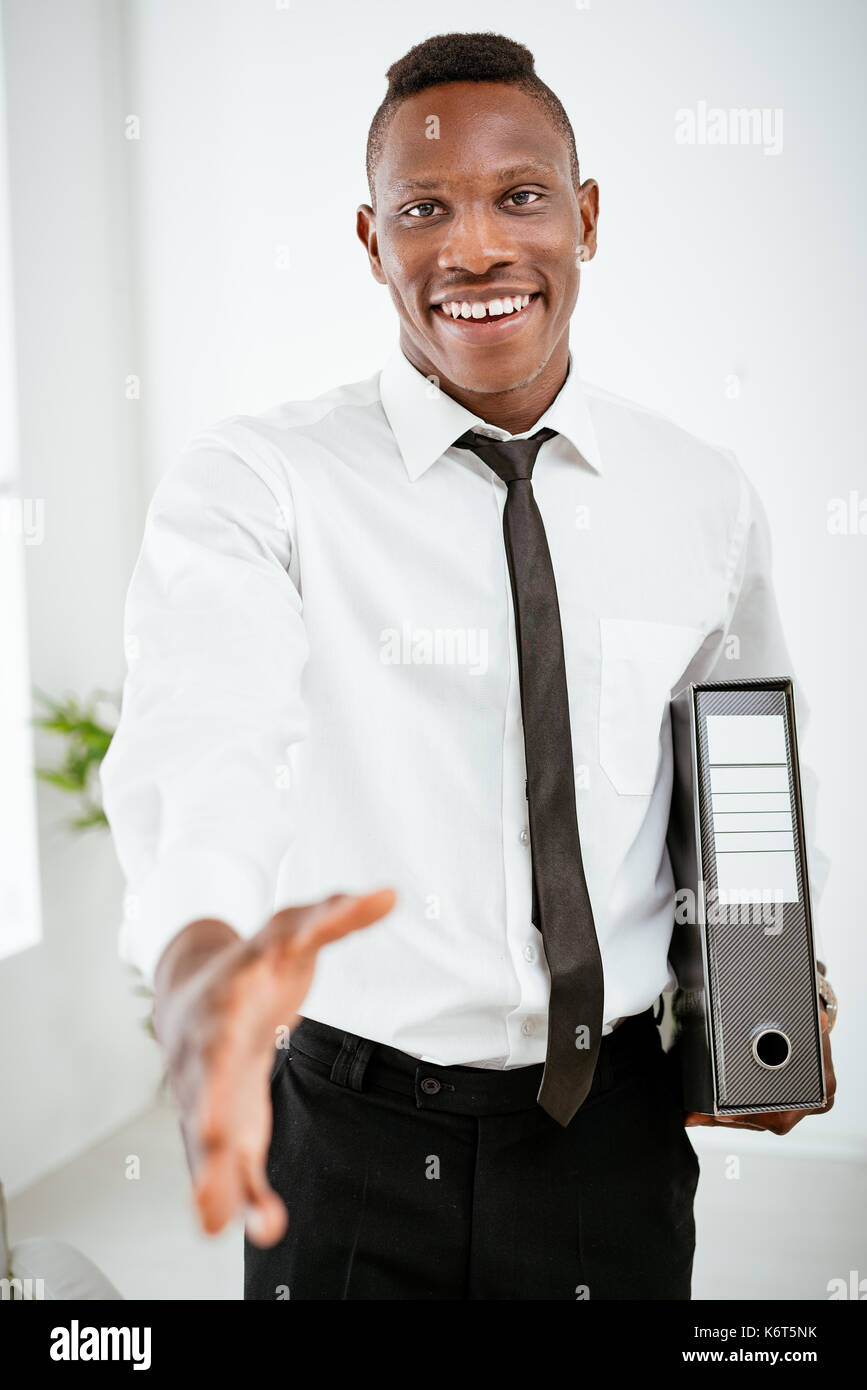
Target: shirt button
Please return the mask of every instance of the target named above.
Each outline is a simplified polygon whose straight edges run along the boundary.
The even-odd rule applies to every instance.
[[[521,844],[525,846],[529,844],[530,837],[527,829],[523,828],[518,837]]]
[[[429,1095],[435,1095],[441,1090],[441,1084],[436,1078],[426,1077],[420,1083],[422,1090]]]
[[[535,1032],[536,1025],[532,1019],[527,1019],[522,1023],[521,1030],[525,1036],[532,1036]]]
[[[529,944],[524,947],[523,954],[525,959],[529,962],[535,962],[537,955],[536,949],[533,945]]]

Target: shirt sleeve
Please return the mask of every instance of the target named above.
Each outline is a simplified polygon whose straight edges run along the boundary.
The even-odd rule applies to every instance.
[[[777,603],[772,574],[772,543],[768,519],[760,495],[733,454],[728,454],[739,479],[740,492],[737,521],[731,543],[728,570],[728,598],[725,636],[714,666],[705,678],[709,681],[784,676],[792,678],[804,817],[805,843],[816,956],[828,965],[821,925],[820,905],[831,862],[816,840],[819,781],[811,762],[811,709],[802,686],[793,669]]]
[[[294,817],[289,748],[306,736],[308,725],[300,688],[309,651],[303,619],[289,484],[273,467],[254,456],[252,463],[223,444],[192,442],[160,480],[148,510],[143,539],[124,605],[124,641],[127,663],[119,723],[100,769],[103,803],[127,887],[120,953],[152,983],[155,966],[168,941],[189,922],[204,917],[222,918],[244,937],[254,934],[272,914],[279,861],[292,838]]]

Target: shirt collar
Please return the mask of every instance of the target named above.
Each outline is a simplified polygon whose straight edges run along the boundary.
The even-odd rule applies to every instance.
[[[599,473],[603,472],[598,445],[586,397],[570,350],[567,377],[557,396],[537,422],[521,435],[512,436],[505,430],[489,424],[442,391],[411,364],[397,343],[380,372],[380,395],[383,407],[399,448],[410,479],[413,483],[468,429],[477,428],[498,439],[524,438],[544,427],[551,427],[568,440],[582,460]]]

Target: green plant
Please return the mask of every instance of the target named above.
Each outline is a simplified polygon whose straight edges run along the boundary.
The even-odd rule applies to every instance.
[[[157,1041],[153,1017],[154,995],[153,991],[147,983],[142,979],[141,974],[136,968],[132,967],[136,980],[132,993],[137,997],[147,1000],[151,1007],[149,1013],[141,1019],[141,1023],[144,1030],[152,1040]]]
[[[35,773],[39,779],[79,798],[80,812],[67,822],[70,829],[79,830],[108,825],[98,789],[98,770],[113,737],[112,721],[116,723],[120,700],[110,692],[97,691],[84,703],[72,694],[57,700],[34,687],[35,698],[45,707],[45,713],[32,718],[33,725],[65,739],[63,762],[57,767],[35,767]]]
[[[32,719],[34,726],[65,739],[64,759],[58,768],[35,767],[35,774],[39,779],[79,798],[79,813],[66,822],[70,829],[81,831],[97,826],[108,827],[108,821],[102,806],[98,778],[98,770],[111,742],[120,712],[120,699],[112,692],[97,689],[85,703],[72,694],[59,701],[34,686],[34,695],[45,708],[45,713]],[[136,981],[132,993],[153,1003],[153,992],[136,969],[132,967]],[[140,1021],[150,1038],[155,1038],[152,1011]]]

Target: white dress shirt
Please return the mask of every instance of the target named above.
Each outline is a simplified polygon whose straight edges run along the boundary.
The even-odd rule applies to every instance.
[[[128,665],[120,723],[100,771],[105,807],[128,886],[121,952],[149,978],[168,939],[194,918],[222,917],[244,936],[259,930],[275,908],[393,885],[398,902],[389,916],[323,951],[303,1014],[435,1062],[509,1068],[545,1060],[549,978],[540,935],[531,922],[531,859],[514,617],[502,525],[507,487],[474,453],[450,446],[469,427],[510,439],[440,391],[395,348],[380,374],[252,416],[233,416],[194,438],[157,484],[127,599],[124,630]],[[669,696],[690,680],[793,675],[772,587],[768,523],[758,495],[732,453],[702,441],[655,413],[580,382],[572,355],[566,383],[527,435],[546,425],[559,433],[541,447],[532,477],[557,580],[566,661],[581,847],[604,967],[606,1025],[645,1009],[676,981],[667,960],[676,890],[665,842],[672,780]],[[808,864],[815,903],[828,863],[813,841],[815,778],[803,767],[808,813]],[[796,712],[802,747],[807,708],[796,681]]]

